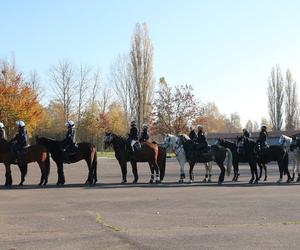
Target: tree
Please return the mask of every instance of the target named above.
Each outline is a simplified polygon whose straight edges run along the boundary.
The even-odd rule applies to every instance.
[[[253,124],[253,132],[255,132],[259,131],[259,126],[257,121],[254,121]]]
[[[141,24],[137,23],[135,27],[134,33],[132,37],[132,41],[130,54],[131,64],[131,80],[132,78],[135,94],[135,100],[137,100],[135,112],[136,115],[137,125],[140,130],[142,123],[148,119],[151,112],[151,106],[153,90],[154,85],[153,74],[153,46],[149,36],[147,25],[146,23]]]
[[[55,93],[56,93],[56,100],[62,104],[63,108],[63,117],[64,121],[65,121],[69,120],[72,110],[72,101],[74,98],[74,73],[73,66],[70,62],[66,60],[61,60],[63,61],[59,61],[57,65],[52,66],[50,70],[50,78],[51,78]]]
[[[283,120],[283,109],[282,111],[284,92],[283,77],[282,77],[280,68],[277,64],[276,66],[272,68],[271,74],[268,80],[268,102],[269,114],[272,126],[272,129],[276,131],[280,131],[282,126]]]
[[[86,96],[88,88],[88,84],[90,80],[90,68],[86,67],[87,66],[80,65],[79,72],[79,74],[77,82],[78,98],[77,117],[77,125],[79,128],[82,114],[82,111],[86,103]],[[77,133],[77,135],[80,130],[76,130],[78,131]]]
[[[286,73],[285,95],[285,122],[286,130],[292,130],[296,128],[298,122],[299,116],[298,102],[297,85],[295,81],[293,80],[291,72],[288,69]]]
[[[254,125],[252,121],[250,120],[248,120],[245,126],[245,129],[246,127],[247,131],[252,132],[254,132]]]
[[[234,112],[235,113],[230,114],[230,118],[225,118],[225,123],[227,128],[227,132],[231,133],[236,132],[240,132],[241,130],[241,128],[240,117],[238,113]]]
[[[25,122],[28,133],[31,134],[36,127],[40,120],[42,113],[42,108],[38,101],[37,93],[26,83],[21,74],[17,70],[14,63],[10,64],[9,62],[5,61],[0,61],[0,98],[1,102],[0,109],[0,121],[5,124],[8,137],[11,137],[16,131],[16,127],[15,122],[18,120],[22,120]]]
[[[115,94],[119,97],[124,111],[126,116],[127,121],[128,125],[135,116],[136,101],[135,96],[134,87],[132,79],[132,66],[130,62],[130,58],[126,55],[119,55],[116,60],[111,66],[110,72],[111,76],[111,80]]]
[[[193,120],[200,115],[200,109],[193,93],[193,88],[189,85],[185,85],[175,86],[174,91],[161,77],[161,86],[159,91],[157,97],[153,103],[153,116],[154,124],[157,128],[157,132],[161,135],[165,133],[173,133],[177,134],[180,133],[187,132],[187,128],[188,122]]]

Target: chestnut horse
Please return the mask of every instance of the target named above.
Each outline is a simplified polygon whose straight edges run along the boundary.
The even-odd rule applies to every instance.
[[[154,169],[156,173],[156,183],[160,183],[163,178],[164,178],[166,157],[166,151],[164,148],[160,147],[155,143],[145,142],[141,142],[141,148],[135,152],[129,154],[127,148],[127,138],[117,135],[113,133],[106,133],[104,139],[105,148],[112,145],[115,152],[115,156],[119,163],[121,168],[122,174],[122,183],[127,183],[127,162],[130,161],[132,166],[132,170],[134,177],[133,183],[137,183],[138,179],[137,162],[148,162],[150,167],[151,173],[150,183],[153,183],[154,179]]]
[[[50,164],[49,153],[46,147],[40,144],[29,146],[23,149],[23,151],[19,157],[17,164],[19,167],[21,174],[21,181],[18,186],[22,186],[24,181],[25,181],[25,177],[27,173],[27,164],[33,162],[37,162],[40,168],[41,172],[41,176],[39,186],[47,184],[50,170]],[[11,168],[10,167],[11,164],[16,164],[16,157],[13,151],[11,143],[5,140],[0,140],[0,162],[4,163],[6,170],[6,179],[5,186],[11,186],[12,184]]]
[[[81,160],[85,160],[88,166],[88,177],[85,183],[91,185],[95,185],[97,181],[97,151],[94,145],[90,143],[82,142],[77,144],[78,147],[77,152],[69,156],[70,160],[71,161],[67,163],[73,163],[77,162]],[[64,158],[64,154],[62,150],[62,142],[54,140],[49,138],[41,137],[36,137],[36,141],[41,144],[45,146],[49,151],[53,160],[54,160],[57,166],[58,180],[56,185],[64,185],[65,179],[63,168]]]

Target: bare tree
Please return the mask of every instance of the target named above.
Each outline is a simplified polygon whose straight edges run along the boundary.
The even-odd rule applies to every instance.
[[[100,73],[98,69],[94,74],[93,77],[92,82],[93,82],[91,90],[90,103],[90,104],[94,106],[95,105],[97,96],[99,89],[101,79],[100,78]]]
[[[280,68],[277,64],[276,66],[272,68],[271,74],[268,80],[268,102],[269,114],[273,129],[273,130],[278,131],[280,131],[282,126],[283,120],[283,110],[282,110],[284,94],[284,90],[283,77],[282,77]]]
[[[137,23],[135,27],[134,33],[132,39],[132,44],[130,53],[132,76],[133,85],[135,89],[135,97],[137,101],[136,108],[136,114],[137,124],[139,129],[141,128],[141,124],[148,118],[151,112],[151,105],[153,94],[154,81],[153,78],[153,46],[149,36],[147,25],[146,23],[141,24]]]
[[[80,65],[78,78],[77,82],[78,98],[77,117],[77,122],[79,127],[82,114],[82,111],[86,103],[86,97],[87,91],[89,86],[90,76],[91,69],[85,66],[81,65]]]
[[[246,127],[247,131],[251,132],[255,131],[253,129],[253,122],[250,120],[248,120],[245,126],[245,129]]]
[[[286,73],[285,95],[285,120],[286,130],[292,130],[296,128],[298,123],[299,115],[298,102],[297,85],[295,81],[293,80],[291,72],[288,69]]]
[[[104,85],[100,94],[100,113],[105,113],[110,103],[111,99],[111,92],[109,88],[108,89],[107,85]]]
[[[50,77],[53,83],[54,90],[58,101],[62,104],[63,108],[64,119],[66,122],[69,118],[72,110],[72,101],[74,98],[74,73],[73,66],[70,62],[66,60],[61,60],[63,61],[59,61],[57,65],[52,66],[50,70]]]
[[[122,105],[124,110],[128,124],[130,120],[132,120],[135,115],[136,102],[134,89],[131,72],[132,73],[129,55],[119,55],[116,60],[111,66],[111,81],[113,85],[113,89],[115,93],[121,100]]]

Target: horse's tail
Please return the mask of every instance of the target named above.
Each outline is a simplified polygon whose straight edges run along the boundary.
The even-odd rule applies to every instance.
[[[284,174],[287,174],[289,170],[288,169],[289,159],[289,155],[287,151],[285,151],[285,153],[283,157],[282,164],[282,166],[281,166],[284,172]]]
[[[97,180],[97,152],[96,147],[94,148],[95,150],[93,157],[92,165],[94,176],[94,183],[92,184],[96,184]]]
[[[45,161],[46,175],[48,177],[50,173],[50,154],[51,153],[47,152],[47,156]]]
[[[167,156],[166,149],[162,147],[157,148],[159,149],[158,156],[158,163],[160,170],[160,178],[161,182],[163,180],[165,175],[166,161]]]
[[[232,168],[232,153],[230,149],[226,148],[226,152],[227,150],[226,155],[227,160],[226,165],[226,170],[227,176],[231,176],[230,175]]]

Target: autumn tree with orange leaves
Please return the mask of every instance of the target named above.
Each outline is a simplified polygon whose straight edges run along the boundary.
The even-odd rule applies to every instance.
[[[15,123],[18,120],[22,120],[26,123],[26,127],[29,134],[31,134],[36,127],[42,115],[42,108],[38,101],[36,92],[27,84],[23,78],[21,73],[17,72],[15,65],[13,63],[11,64],[6,61],[0,61],[0,98],[1,102],[0,109],[0,121],[5,124],[6,130],[8,137],[12,137],[16,130],[17,129]]]

